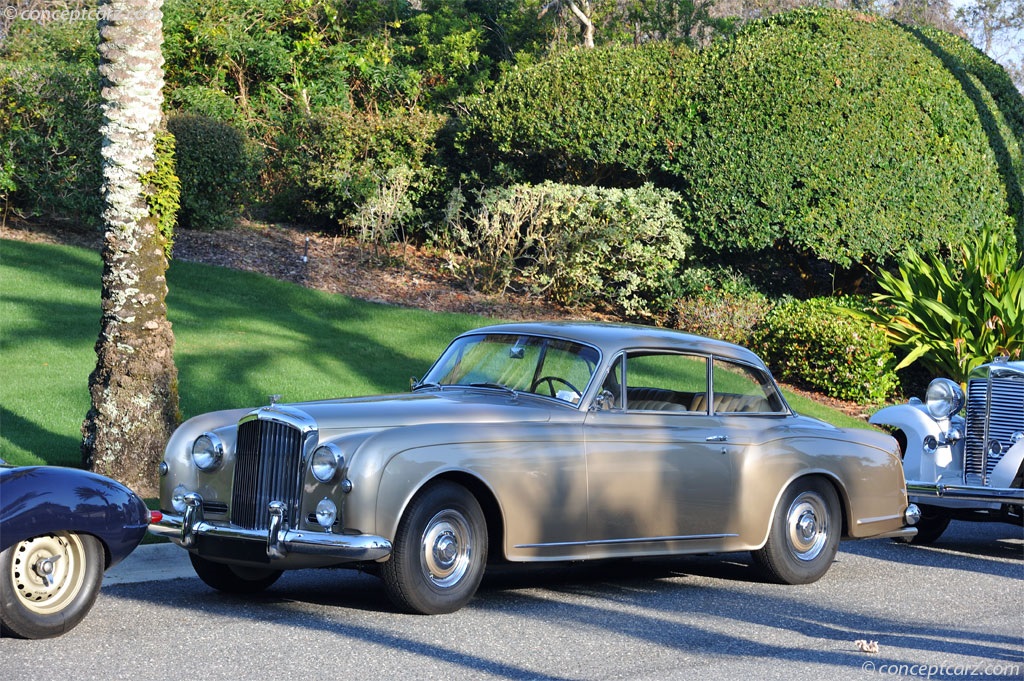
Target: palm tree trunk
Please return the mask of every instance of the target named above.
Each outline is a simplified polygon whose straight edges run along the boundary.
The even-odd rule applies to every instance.
[[[115,478],[145,496],[156,496],[157,468],[170,435],[178,420],[177,373],[173,358],[173,334],[166,312],[166,240],[146,200],[152,189],[146,177],[155,167],[155,138],[161,122],[163,76],[161,0],[99,0],[100,68],[104,120],[102,130],[104,225],[101,331],[96,345],[97,365],[90,378],[91,408],[83,424],[83,464],[89,469]]]

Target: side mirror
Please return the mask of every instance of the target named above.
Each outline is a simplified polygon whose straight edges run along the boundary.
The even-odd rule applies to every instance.
[[[596,411],[606,411],[615,409],[616,405],[616,399],[613,393],[605,389],[598,394],[594,402],[592,409]]]

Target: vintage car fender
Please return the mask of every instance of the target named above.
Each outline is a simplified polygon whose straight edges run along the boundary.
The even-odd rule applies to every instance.
[[[0,469],[0,498],[3,502],[0,518],[0,550],[36,536],[62,531],[93,535],[104,544],[106,555],[106,569],[118,563],[134,550],[144,536],[150,517],[144,502],[128,488],[106,477],[85,470],[48,466],[31,466]]]
[[[1011,488],[1014,482],[1021,473],[1022,465],[1024,465],[1024,439],[1009,448],[995,467],[990,477],[990,483],[993,488]]]
[[[962,472],[958,463],[962,458],[963,439],[951,441],[946,437],[952,428],[958,428],[963,431],[962,419],[958,417],[937,421],[928,414],[924,405],[911,403],[886,407],[873,414],[869,419],[869,423],[893,428],[903,432],[905,439],[903,457],[903,467],[907,480],[927,482],[935,482],[945,474]],[[934,438],[937,445],[934,455],[925,453],[923,444],[927,438]]]
[[[757,488],[778,489],[777,494],[768,505],[744,504],[745,526],[754,539],[751,545],[755,548],[763,546],[768,534],[767,520],[773,517],[786,490],[802,478],[816,476],[828,480],[836,490],[843,508],[845,529],[844,536],[851,538],[894,536],[902,531],[905,526],[903,511],[908,505],[901,462],[895,452],[896,445],[892,438],[882,433],[860,430],[835,429],[834,435],[809,431],[807,436],[786,439],[790,452],[785,458],[776,453],[766,454],[774,458],[773,466],[758,465],[758,457],[749,455],[743,460],[757,472],[748,476],[740,475],[740,496],[746,500],[757,499]],[[887,478],[894,483],[883,487],[868,481],[877,481],[879,475]],[[757,448],[771,453],[771,443],[764,443]],[[778,471],[778,478],[765,478],[766,471]],[[892,513],[893,508],[901,509],[899,513]]]

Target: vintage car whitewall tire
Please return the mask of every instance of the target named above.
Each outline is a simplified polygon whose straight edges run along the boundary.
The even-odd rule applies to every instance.
[[[404,611],[422,614],[446,614],[462,608],[474,595],[482,578],[486,562],[488,543],[486,522],[479,504],[467,488],[442,480],[425,487],[413,500],[400,521],[391,558],[381,566],[381,574],[389,597],[397,607]]]
[[[240,594],[249,594],[261,592],[276,582],[283,572],[278,570],[251,568],[218,563],[205,559],[193,553],[189,553],[190,559],[196,573],[202,581],[212,588],[229,593]]]
[[[807,584],[818,580],[827,572],[836,554],[842,528],[838,495],[830,483],[820,478],[806,478],[795,481],[785,492],[774,514],[767,541],[763,548],[753,552],[754,560],[769,581],[787,584]]]
[[[4,634],[31,639],[47,638],[61,635],[75,626],[84,618],[94,604],[102,583],[105,561],[104,550],[99,540],[92,536],[67,532],[54,532],[18,542],[0,553],[0,627]]]

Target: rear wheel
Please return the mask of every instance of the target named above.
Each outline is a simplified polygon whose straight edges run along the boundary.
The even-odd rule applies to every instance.
[[[786,491],[776,510],[765,546],[752,553],[755,562],[770,581],[788,584],[807,584],[818,580],[827,572],[836,554],[842,526],[838,496],[831,484],[819,477],[795,481]]]
[[[259,593],[272,585],[281,576],[282,571],[269,569],[245,567],[213,562],[191,553],[189,557],[195,571],[202,581],[212,588],[229,593],[240,594],[246,594]]]
[[[427,487],[414,498],[399,524],[391,558],[381,565],[381,573],[388,595],[397,607],[408,612],[423,614],[441,614],[453,612],[463,607],[475,594],[483,575],[488,547],[486,522],[479,503],[466,488],[450,482],[438,482]]]
[[[60,635],[76,626],[92,608],[100,589],[105,565],[105,552],[99,540],[92,536],[70,532],[54,532],[18,542],[0,553],[0,628],[5,634],[30,639],[48,638]]]

